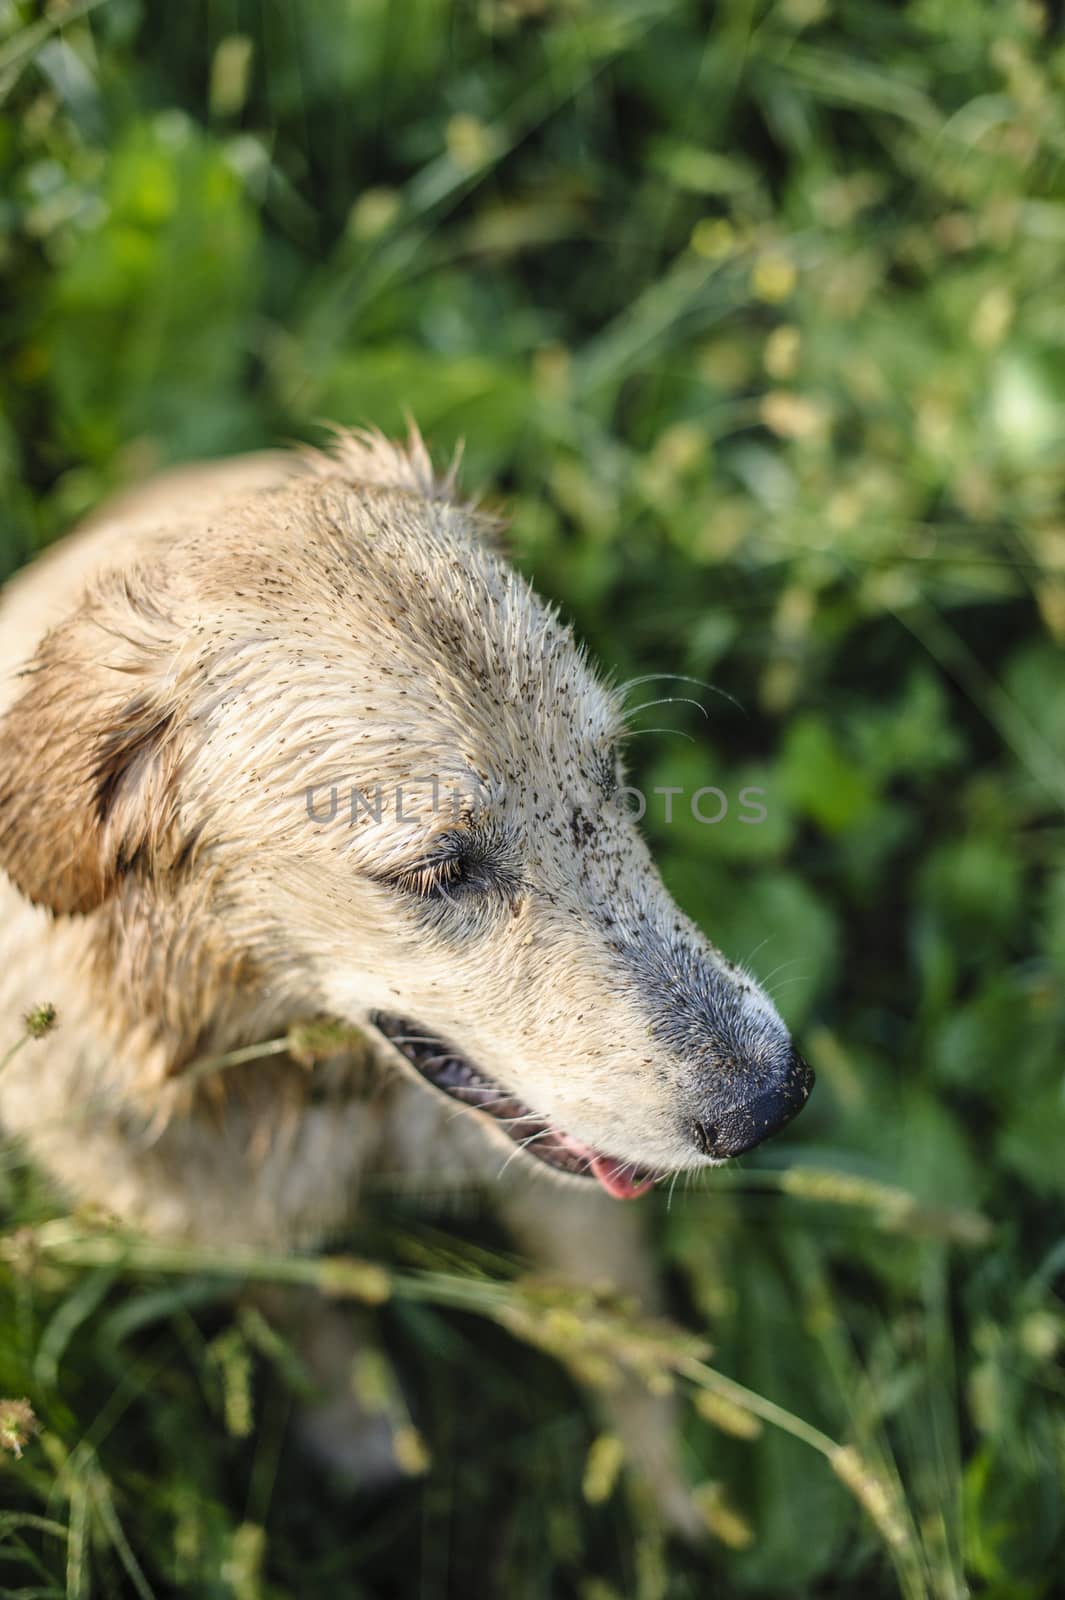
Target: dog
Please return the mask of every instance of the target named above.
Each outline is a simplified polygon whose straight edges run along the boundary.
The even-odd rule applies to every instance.
[[[0,602],[0,1022],[48,1000],[60,1026],[0,1073],[0,1121],[72,1198],[157,1235],[207,1243],[309,1247],[349,1224],[367,1181],[490,1188],[520,1243],[543,1263],[585,1277],[589,1267],[653,1301],[652,1277],[630,1206],[657,1179],[726,1161],[782,1128],[805,1104],[813,1080],[767,994],[684,917],[663,887],[624,796],[624,697],[595,673],[570,631],[499,553],[493,522],[458,495],[454,472],[438,476],[416,431],[402,447],[374,433],[340,432],[329,450],[276,452],[170,472],[117,500],[11,580]],[[309,1070],[282,1051],[255,1061],[253,1047],[327,1018],[352,1026],[365,1042]],[[203,1071],[236,1051],[241,1064]]]

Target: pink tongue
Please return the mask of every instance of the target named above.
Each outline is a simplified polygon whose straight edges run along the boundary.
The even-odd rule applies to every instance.
[[[617,1199],[635,1199],[653,1187],[653,1178],[636,1179],[632,1175],[632,1165],[610,1157],[595,1155],[590,1162],[590,1170],[608,1194]]]

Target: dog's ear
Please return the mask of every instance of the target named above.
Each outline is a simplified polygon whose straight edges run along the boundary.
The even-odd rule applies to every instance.
[[[72,618],[49,631],[23,675],[25,689],[0,721],[0,867],[26,898],[59,914],[88,913],[103,903],[131,871],[151,872],[173,860],[177,846],[177,775],[181,749],[176,706],[163,690],[164,674],[158,670],[165,630],[158,612],[147,618],[125,582],[116,608],[115,595],[97,591]]]

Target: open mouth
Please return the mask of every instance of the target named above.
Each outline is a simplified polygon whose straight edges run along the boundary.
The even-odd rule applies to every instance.
[[[430,1085],[458,1102],[492,1119],[523,1153],[565,1173],[596,1180],[615,1199],[634,1199],[651,1187],[659,1174],[643,1166],[601,1153],[552,1125],[440,1038],[434,1036],[414,1022],[377,1011],[369,1019]]]

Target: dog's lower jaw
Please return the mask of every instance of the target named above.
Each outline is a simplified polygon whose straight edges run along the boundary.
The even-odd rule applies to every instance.
[[[534,1111],[455,1048],[415,1022],[381,1011],[372,1011],[368,1020],[407,1067],[413,1068],[420,1081],[435,1092],[453,1099],[486,1130],[501,1132],[522,1157],[568,1175],[595,1180],[613,1199],[634,1199],[647,1192],[661,1175],[636,1161],[604,1153]]]

